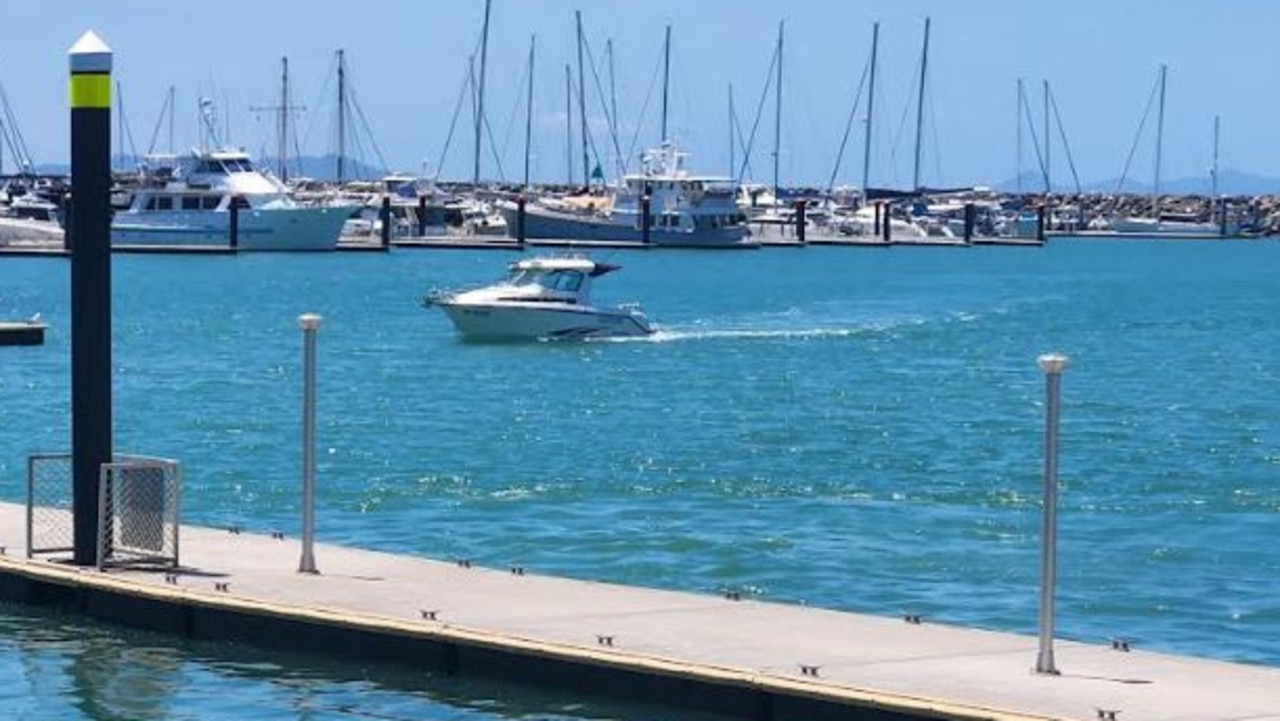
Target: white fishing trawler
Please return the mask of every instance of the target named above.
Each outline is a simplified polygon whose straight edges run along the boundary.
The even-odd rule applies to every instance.
[[[660,246],[711,248],[740,248],[758,246],[748,232],[745,217],[736,204],[734,183],[725,177],[691,175],[684,167],[686,154],[678,151],[673,143],[667,141],[660,148],[643,153],[641,173],[625,175],[608,199],[574,208],[568,203],[531,202],[526,207],[524,230],[526,239],[554,239],[644,242],[643,197],[649,195],[649,243]],[[499,206],[513,238],[519,229],[517,204],[508,202]]]
[[[353,209],[341,206],[303,205],[290,197],[288,188],[279,180],[258,170],[246,152],[238,149],[194,150],[188,157],[149,156],[126,209],[116,211],[112,225],[112,243],[116,246],[229,246],[231,242],[231,208],[237,208],[237,248],[246,251],[314,251],[335,249],[343,226]]]

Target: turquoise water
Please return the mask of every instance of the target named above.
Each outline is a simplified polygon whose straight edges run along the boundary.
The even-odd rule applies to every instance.
[[[1073,358],[1063,382],[1058,630],[1063,637],[1098,642],[1120,634],[1149,649],[1280,666],[1280,244],[1273,242],[1058,241],[1043,249],[807,249],[733,253],[660,251],[613,254],[624,270],[600,282],[602,299],[641,300],[661,331],[650,339],[580,344],[475,345],[458,342],[444,315],[417,306],[426,289],[491,280],[512,254],[452,252],[220,257],[117,256],[114,261],[116,450],[178,458],[185,468],[184,520],[297,532],[300,464],[300,312],[321,312],[318,533],[325,541],[502,566],[520,563],[535,572],[703,592],[736,589],[763,599],[893,615],[908,611],[949,623],[1034,634],[1037,608],[1044,381],[1034,358],[1055,349]],[[0,349],[0,498],[20,500],[26,453],[69,446],[68,266],[63,260],[12,260],[0,265],[0,318],[42,313],[52,326],[46,347]],[[164,650],[184,672],[165,691],[173,715],[192,699],[239,687],[263,697],[264,717],[296,718],[300,695],[319,688],[362,713],[351,669],[294,675],[295,660],[271,656],[250,680],[223,668],[217,653],[96,628],[115,647]],[[92,643],[40,640],[45,616],[0,608],[0,674],[10,676],[100,653]],[[461,705],[449,693],[371,682],[386,699],[444,717],[497,719],[526,711]],[[54,682],[24,686],[18,703],[62,703],[64,718],[102,718],[94,691]]]

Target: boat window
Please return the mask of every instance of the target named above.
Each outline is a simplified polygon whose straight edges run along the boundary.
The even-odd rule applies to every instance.
[[[153,211],[157,209],[157,198],[154,196],[152,196],[147,199],[144,209],[148,211]]]
[[[583,278],[582,273],[577,271],[555,271],[548,276],[546,286],[557,290],[569,292],[576,292],[581,286]]]
[[[168,210],[172,210],[173,206],[173,199],[169,196],[159,196],[154,198],[155,204],[155,209],[163,211]]]
[[[201,203],[201,209],[206,210],[215,210],[220,205],[221,197],[217,196],[203,196]]]
[[[182,210],[199,210],[201,205],[201,201],[199,196],[186,195],[181,197],[181,206]]]

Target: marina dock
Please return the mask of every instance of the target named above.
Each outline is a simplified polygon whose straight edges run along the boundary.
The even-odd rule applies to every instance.
[[[0,599],[67,606],[90,616],[182,636],[411,664],[444,673],[515,679],[560,688],[659,702],[675,709],[762,720],[843,718],[900,719],[1100,719],[1190,721],[1280,721],[1280,670],[1149,652],[1103,638],[1096,643],[1057,642],[1059,676],[1035,674],[1036,637],[959,628],[915,617],[887,618],[790,605],[539,576],[523,568],[482,568],[465,561],[438,561],[328,545],[316,547],[317,575],[297,573],[299,544],[278,534],[192,527],[181,529],[181,567],[175,571],[118,569],[104,572],[24,557],[24,507],[0,503]]]
[[[43,345],[46,325],[35,321],[22,321],[18,322],[0,321],[0,346],[22,346]]]

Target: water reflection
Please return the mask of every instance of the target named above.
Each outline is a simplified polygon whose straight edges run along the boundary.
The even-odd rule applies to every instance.
[[[238,644],[195,642],[88,621],[47,609],[0,603],[0,676],[10,681],[0,685],[0,706],[6,718],[81,719],[96,721],[253,718],[315,721],[363,719],[395,721],[423,718],[474,721],[517,719],[618,719],[666,719],[696,721],[703,717],[597,699],[570,698],[564,694],[493,681],[444,676],[408,666],[324,659],[304,654],[271,652]]]

